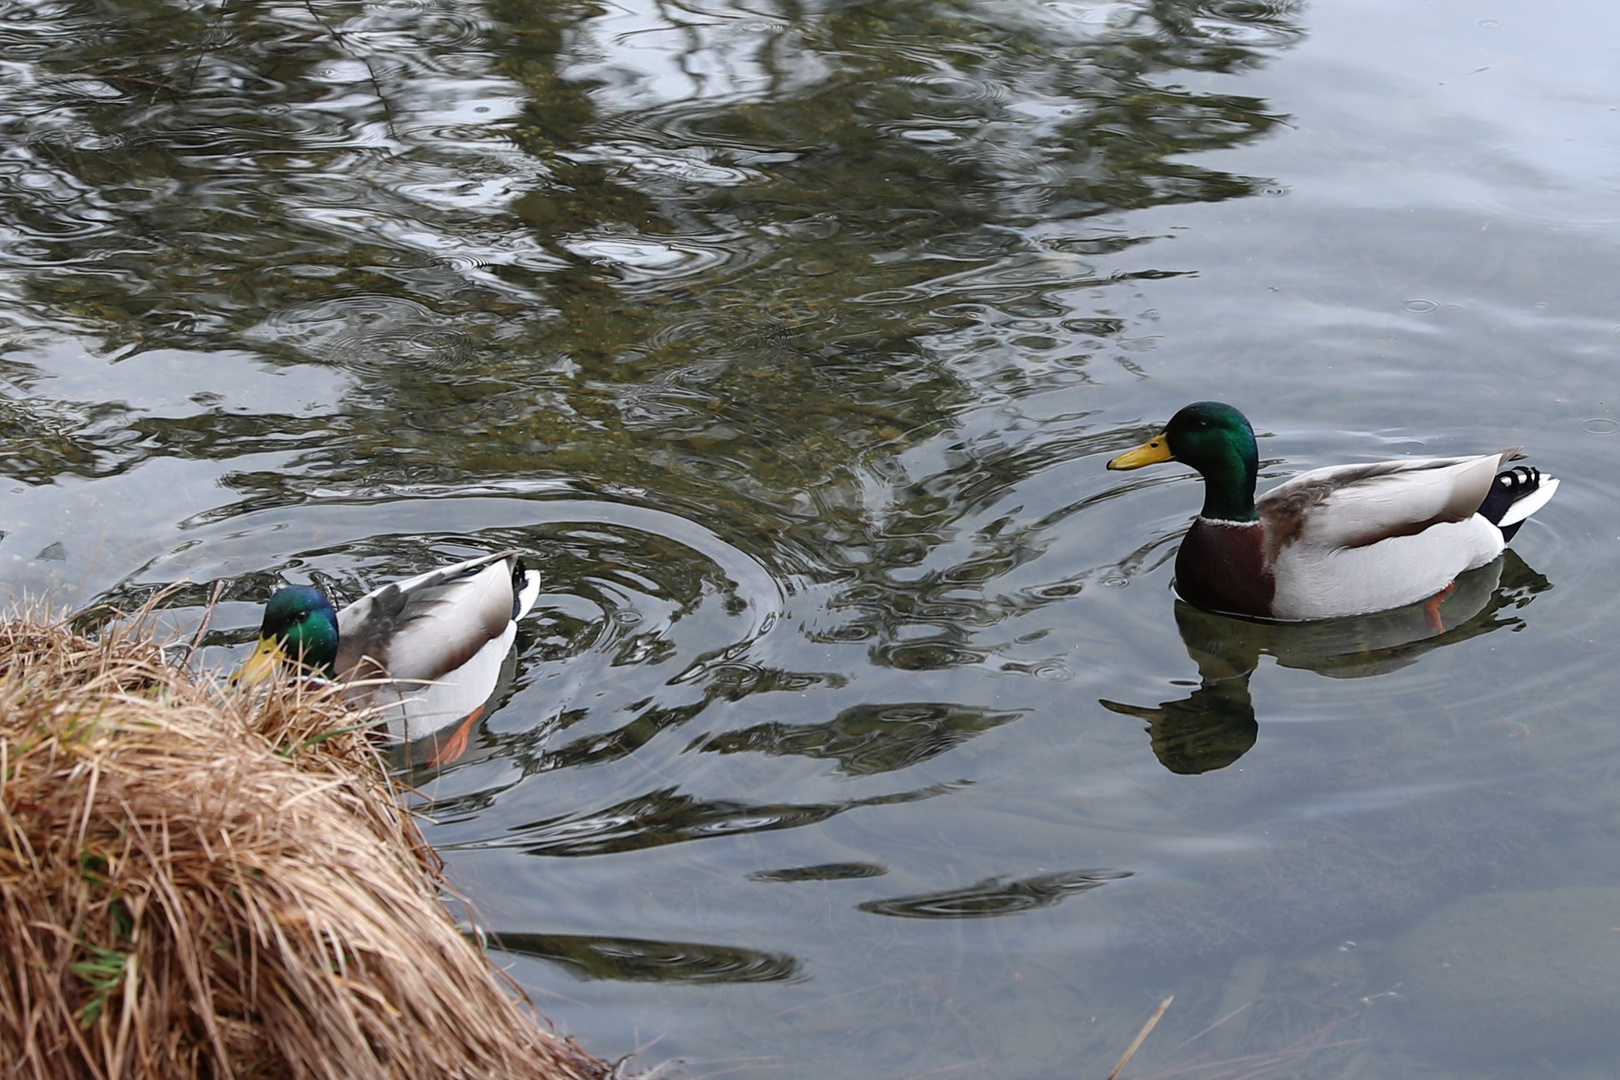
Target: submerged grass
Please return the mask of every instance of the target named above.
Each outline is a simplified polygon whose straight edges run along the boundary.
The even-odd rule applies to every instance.
[[[0,623],[0,1039],[10,1076],[38,1078],[410,1078],[489,1077],[576,1080],[604,1076],[607,1067],[536,1024],[535,1014],[456,927],[440,900],[440,865],[395,797],[381,762],[340,697],[328,690],[289,684],[252,699],[230,694],[169,664],[149,634],[125,625],[86,638],[63,623],[18,617]]]

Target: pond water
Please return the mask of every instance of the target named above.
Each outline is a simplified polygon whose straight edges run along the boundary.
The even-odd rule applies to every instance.
[[[554,1022],[600,1056],[683,1061],[694,1078],[1103,1077],[1172,994],[1124,1077],[1479,1077],[1608,1077],[1620,1055],[1620,801],[1613,584],[1620,567],[1617,261],[1620,257],[1620,7],[1207,0],[676,4],[0,1],[0,593],[65,607],[138,603],[172,584],[165,617],[186,633],[221,586],[200,660],[222,670],[242,657],[276,585],[315,580],[340,597],[480,551],[521,547],[545,575],[503,695],[458,762],[415,774],[432,840],[513,974]],[[1248,625],[1180,607],[1169,589],[1173,551],[1200,497],[1187,469],[1108,474],[1103,464],[1191,400],[1237,403],[1256,421],[1266,478],[1324,464],[1525,446],[1564,486],[1500,561],[1460,581],[1436,634],[1420,610],[1305,629]]]

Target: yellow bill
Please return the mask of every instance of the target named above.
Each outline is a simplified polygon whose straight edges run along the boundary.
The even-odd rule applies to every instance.
[[[1140,446],[1121,454],[1107,462],[1107,469],[1119,471],[1135,469],[1154,464],[1175,460],[1169,449],[1166,435],[1162,433]]]
[[[280,643],[273,637],[262,637],[254,652],[230,678],[233,684],[249,687],[258,685],[278,675],[289,660]]]

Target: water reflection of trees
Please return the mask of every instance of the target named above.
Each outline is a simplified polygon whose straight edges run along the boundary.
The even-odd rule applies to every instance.
[[[21,238],[3,257],[8,305],[101,337],[110,355],[157,348],[250,349],[274,363],[323,364],[345,373],[352,390],[319,413],[224,411],[200,400],[190,415],[105,417],[117,403],[52,403],[0,412],[14,474],[41,483],[62,472],[106,474],[161,455],[226,459],[273,445],[302,456],[230,475],[246,507],[300,502],[310,490],[372,493],[392,483],[451,485],[516,474],[613,485],[714,525],[782,572],[842,581],[829,638],[869,641],[877,663],[927,669],[980,662],[982,629],[1049,596],[991,597],[991,583],[1039,552],[1056,518],[969,526],[972,517],[1043,467],[1093,448],[1084,424],[1020,444],[980,435],[946,468],[912,477],[897,456],[949,429],[987,392],[1014,397],[1079,378],[1096,357],[1116,355],[1144,325],[1130,304],[1133,282],[1177,269],[1119,263],[1144,240],[1121,212],[1254,195],[1264,182],[1201,165],[1193,155],[1257,139],[1282,122],[1263,102],[1206,77],[1261,64],[1300,33],[1292,5],[1158,1],[1098,8],[1093,22],[1037,5],[890,2],[826,7],[659,8],[668,45],[646,52],[592,35],[599,11],[498,0],[485,8],[297,3],[211,9],[127,1],[8,12],[0,32],[16,54],[0,220]],[[693,72],[688,87],[667,92],[653,67]],[[947,555],[967,530],[969,554]],[[892,487],[874,501],[872,477]]]
[[[592,83],[568,79],[558,54],[587,33],[590,19],[571,6],[493,3],[488,18],[443,6],[403,12],[325,3],[205,9],[129,1],[112,7],[65,7],[8,30],[33,45],[6,128],[16,150],[0,213],[26,240],[9,258],[30,304],[103,336],[112,348],[219,347],[278,312],[344,297],[399,297],[421,305],[420,326],[394,316],[317,361],[355,366],[365,392],[347,405],[349,460],[434,459],[440,473],[472,473],[558,444],[615,476],[707,483],[718,442],[780,507],[786,489],[827,482],[788,463],[860,451],[940,418],[964,388],[915,342],[1001,311],[1057,317],[1073,304],[1040,300],[1043,292],[1084,288],[1087,268],[1071,258],[1044,284],[1020,280],[1019,260],[1045,252],[1093,253],[1130,245],[1128,234],[1060,225],[1120,209],[1251,194],[1256,182],[1178,160],[1183,154],[1250,140],[1278,122],[1257,100],[1176,88],[1177,72],[1229,70],[1266,54],[1229,31],[1267,25],[1288,31],[1290,13],[1158,3],[1089,30],[1040,24],[1037,12],[907,3],[693,15],[662,9],[694,53],[722,47],[737,17],[771,26],[752,59],[764,75],[756,92],[720,101],[698,97],[628,114],[604,114]],[[557,389],[575,424],[489,423],[485,407],[505,389]],[[400,430],[363,413],[380,392],[433,449],[399,455]],[[157,438],[135,453],[231,453],[232,429],[225,424],[204,447]],[[433,329],[465,338],[450,360],[420,339]],[[645,439],[674,440],[681,461],[646,462]],[[278,348],[274,332],[255,339],[271,353],[308,361],[297,340]],[[564,355],[578,373],[559,381],[534,362]],[[698,268],[646,266],[649,251]],[[496,444],[469,455],[467,431]],[[1040,226],[1040,241],[1008,231]]]

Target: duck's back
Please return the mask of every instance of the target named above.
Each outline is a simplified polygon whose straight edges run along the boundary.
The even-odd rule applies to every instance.
[[[1273,617],[1286,620],[1311,620],[1363,614],[1419,602],[1445,589],[1459,574],[1493,560],[1503,549],[1502,531],[1476,513],[1490,490],[1498,469],[1519,453],[1516,447],[1499,453],[1463,458],[1414,459],[1312,470],[1266,493],[1255,503],[1267,533],[1268,561],[1274,581]]]
[[[395,737],[409,741],[448,726],[480,708],[494,690],[516,634],[516,619],[527,611],[539,591],[537,574],[524,570],[514,551],[480,557],[428,572],[369,593],[338,613],[340,636],[338,670],[355,680],[350,697],[369,706],[387,706],[382,713]]]
[[[1519,447],[1492,454],[1454,458],[1409,459],[1323,468],[1303,473],[1264,493],[1256,501],[1256,508],[1276,547],[1298,544],[1323,548],[1352,548],[1368,546],[1390,538],[1413,535],[1438,522],[1463,522],[1475,514],[1489,493],[1498,468],[1519,455]]]

